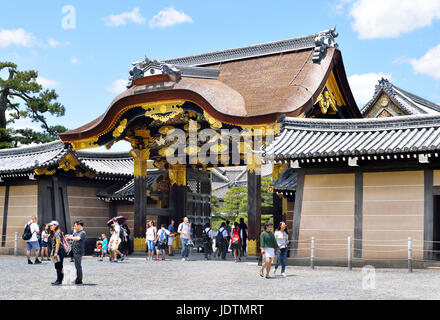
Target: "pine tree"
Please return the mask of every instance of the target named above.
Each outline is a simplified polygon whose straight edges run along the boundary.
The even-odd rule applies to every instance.
[[[55,100],[59,97],[54,90],[43,89],[41,85],[36,82],[38,74],[35,70],[23,71],[17,70],[17,65],[11,62],[0,62],[0,72],[4,69],[8,69],[8,76],[5,80],[0,77],[0,148],[7,148],[16,146],[18,141],[23,144],[47,142],[52,141],[58,138],[58,134],[67,130],[64,126],[57,125],[53,126],[49,125],[46,118],[49,114],[57,117],[64,116],[65,112],[65,107]],[[33,122],[37,122],[41,125],[42,131],[36,131],[32,129],[14,129],[9,126],[17,120],[27,118]],[[9,114],[10,119],[7,119],[7,111]]]

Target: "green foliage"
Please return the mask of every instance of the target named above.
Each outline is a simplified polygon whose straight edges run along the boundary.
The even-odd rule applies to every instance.
[[[8,69],[8,76],[5,80],[0,77],[0,148],[16,147],[18,141],[23,144],[36,143],[42,143],[52,141],[58,138],[58,133],[64,132],[68,129],[58,125],[52,126],[48,124],[46,116],[50,115],[58,117],[64,116],[65,112],[65,107],[57,101],[58,95],[54,90],[43,89],[41,85],[36,82],[38,76],[37,72],[33,70],[27,71],[21,71],[17,70],[17,65],[11,62],[0,62],[0,71],[4,69]],[[14,129],[10,127],[17,119],[27,119],[40,124],[42,131],[36,131],[32,129]],[[10,115],[8,121],[6,115]]]
[[[244,187],[232,187],[227,192],[223,203],[220,204],[218,199],[216,197],[212,197],[211,207],[212,219],[211,218],[213,230],[217,230],[220,225],[223,221],[229,220],[232,226],[234,222],[239,222],[240,218],[244,219],[245,223],[248,223],[247,216],[248,194],[247,195],[248,189]],[[269,207],[273,206],[273,194],[267,191],[272,182],[271,178],[265,177],[261,177],[261,191],[262,207]],[[261,225],[272,219],[272,215],[261,215]]]

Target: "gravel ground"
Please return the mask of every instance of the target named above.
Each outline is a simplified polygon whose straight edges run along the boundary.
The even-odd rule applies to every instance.
[[[27,265],[25,257],[0,256],[0,271],[2,282],[0,288],[0,299],[161,299],[184,300],[201,299],[216,300],[220,297],[224,299],[311,299],[440,299],[440,269],[415,270],[411,275],[404,269],[375,269],[375,289],[363,289],[366,274],[360,269],[354,269],[350,273],[346,268],[328,267],[317,267],[314,271],[306,267],[287,266],[287,278],[276,276],[271,279],[260,278],[256,262],[242,262],[237,264],[232,261],[203,261],[201,254],[194,254],[191,261],[180,261],[177,256],[171,260],[146,263],[145,258],[133,256],[121,263],[98,262],[97,258],[85,257],[83,261],[84,286],[65,285],[56,287],[50,285],[56,275],[52,262],[45,262],[40,265]],[[64,265],[67,279],[75,280],[75,266],[66,259]]]

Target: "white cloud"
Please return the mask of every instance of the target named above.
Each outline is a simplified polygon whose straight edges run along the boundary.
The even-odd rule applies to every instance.
[[[34,45],[35,41],[35,39],[33,35],[23,29],[0,29],[0,48],[5,48],[15,44],[16,45],[26,47],[30,47]]]
[[[118,79],[113,82],[110,87],[107,88],[107,90],[115,94],[119,94],[127,89],[126,87],[128,81],[124,79]]]
[[[186,14],[182,11],[178,11],[173,7],[169,7],[162,10],[152,18],[149,22],[149,26],[152,28],[157,28],[155,27],[163,28],[187,22],[193,22],[193,20]]]
[[[429,50],[424,56],[419,59],[410,59],[410,63],[412,66],[415,73],[427,75],[440,80],[440,44],[435,47]]]
[[[52,38],[48,38],[47,41],[48,46],[52,48],[54,48],[60,46],[66,46],[70,45],[70,42],[68,41],[61,42],[57,40]]]
[[[48,79],[40,76],[37,77],[36,82],[45,88],[52,88],[56,86],[57,86],[57,82],[53,80]]]
[[[103,18],[104,22],[105,25],[109,27],[117,27],[123,25],[125,25],[130,21],[137,24],[141,24],[145,23],[146,19],[140,14],[140,12],[139,7],[135,8],[130,12],[125,12],[120,14],[114,15],[110,15]]]
[[[349,84],[357,104],[360,109],[373,97],[375,86],[382,77],[391,80],[391,74],[379,73],[368,73],[364,74],[355,74],[349,77],[348,78]]]
[[[77,64],[78,62],[78,58],[76,57],[71,57],[70,62],[72,64]]]
[[[416,29],[428,26],[436,19],[440,19],[440,0],[425,0],[421,1],[407,0],[357,0],[350,9],[350,16],[353,18],[352,29],[358,33],[359,38],[364,39],[387,38],[393,38]]]

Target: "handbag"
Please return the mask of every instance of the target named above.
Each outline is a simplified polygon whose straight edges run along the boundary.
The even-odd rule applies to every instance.
[[[194,246],[194,244],[192,240],[190,239],[189,238],[186,244],[187,246],[192,247]]]

